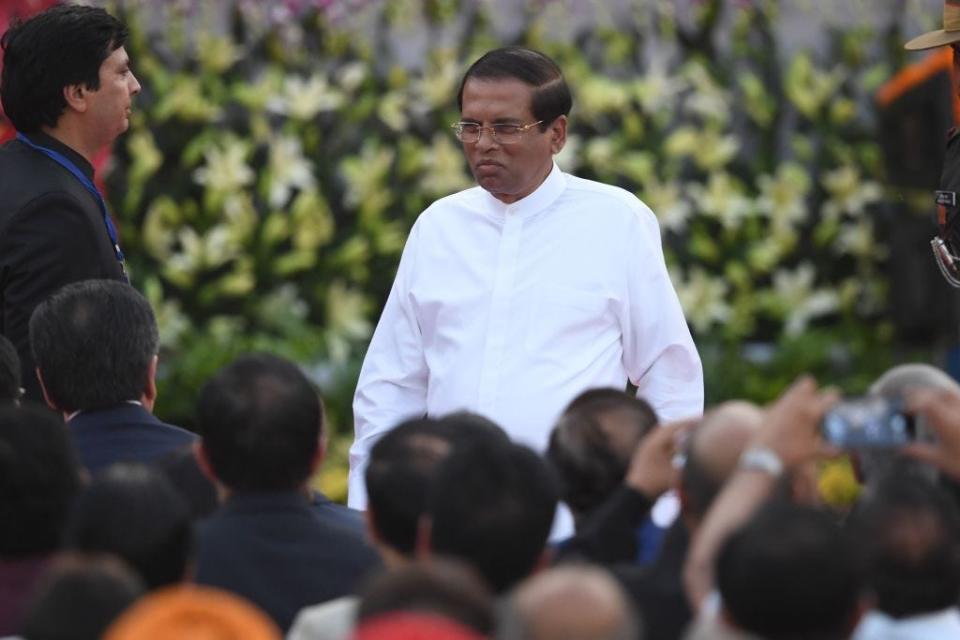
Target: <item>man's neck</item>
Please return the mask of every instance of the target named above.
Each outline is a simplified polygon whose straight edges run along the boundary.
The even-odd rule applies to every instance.
[[[97,145],[89,142],[80,127],[74,126],[72,122],[62,117],[56,127],[41,127],[42,132],[69,147],[93,165],[95,156],[100,149]]]

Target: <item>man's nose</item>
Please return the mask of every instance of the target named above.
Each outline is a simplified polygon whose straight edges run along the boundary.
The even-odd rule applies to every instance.
[[[480,135],[476,144],[479,149],[487,149],[499,146],[499,144],[494,137],[493,128],[485,128],[480,130]]]
[[[131,73],[132,85],[130,92],[132,96],[133,95],[139,94],[141,90],[141,86],[135,75]]]

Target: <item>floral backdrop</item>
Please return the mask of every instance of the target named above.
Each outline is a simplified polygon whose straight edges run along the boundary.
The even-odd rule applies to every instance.
[[[132,27],[129,51],[143,88],[129,131],[115,148],[106,183],[136,285],[148,295],[158,314],[162,337],[159,415],[188,426],[199,385],[238,352],[261,348],[302,362],[324,391],[333,434],[324,487],[335,496],[343,493],[345,451],[351,436],[350,399],[362,355],[389,288],[409,226],[430,201],[473,184],[449,127],[458,117],[454,93],[463,68],[488,48],[520,43],[545,51],[563,67],[576,99],[568,144],[558,160],[567,171],[627,188],[649,204],[659,217],[670,270],[705,363],[708,401],[740,396],[766,401],[802,370],[856,393],[903,352],[896,347],[883,268],[888,255],[877,226],[885,196],[882,155],[877,139],[874,93],[904,62],[896,32],[880,45],[875,28],[828,29],[822,49],[785,51],[775,32],[781,12],[776,1],[515,1],[505,25],[503,4],[476,0],[276,1],[131,0],[103,3]]]

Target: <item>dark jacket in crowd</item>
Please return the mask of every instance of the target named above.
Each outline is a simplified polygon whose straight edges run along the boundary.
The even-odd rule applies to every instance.
[[[258,493],[239,493],[230,497],[220,510],[199,525],[197,540],[196,582],[226,589],[249,599],[271,616],[285,632],[301,608],[354,593],[364,577],[379,567],[380,561],[374,550],[366,544],[363,536],[332,522],[321,514],[305,495],[297,492]]]

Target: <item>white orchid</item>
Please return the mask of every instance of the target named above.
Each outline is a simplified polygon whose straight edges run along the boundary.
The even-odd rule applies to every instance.
[[[247,163],[247,158],[250,150],[248,144],[235,138],[226,138],[221,143],[209,146],[205,149],[204,154],[205,163],[193,172],[194,179],[197,183],[205,186],[210,190],[216,193],[228,194],[246,187],[252,183],[255,176],[253,170]]]
[[[687,319],[698,332],[705,332],[715,324],[724,322],[731,316],[732,308],[727,302],[730,286],[723,278],[715,277],[700,267],[695,267],[690,270],[689,278],[678,280],[674,275],[674,284],[678,297]]]
[[[780,302],[781,308],[785,310],[785,319],[784,330],[787,335],[797,335],[803,331],[812,319],[837,311],[839,304],[837,292],[823,288],[815,288],[815,271],[812,264],[804,262],[793,271],[782,269],[775,273],[773,279],[773,288]]]
[[[306,190],[314,188],[316,183],[313,167],[309,160],[304,157],[299,139],[291,136],[281,136],[271,141],[269,152],[268,170],[269,180],[269,190],[268,201],[271,206],[275,208],[281,207],[286,204],[295,189]]]

